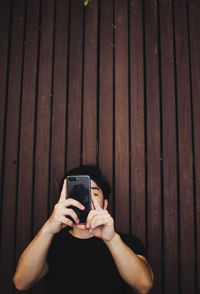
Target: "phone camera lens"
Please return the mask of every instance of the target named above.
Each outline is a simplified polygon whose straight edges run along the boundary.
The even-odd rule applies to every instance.
[[[78,180],[78,177],[73,176],[69,176],[71,177],[68,177],[68,180],[72,182],[74,182]]]

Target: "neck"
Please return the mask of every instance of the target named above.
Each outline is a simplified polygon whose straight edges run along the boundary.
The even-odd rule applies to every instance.
[[[94,236],[86,229],[85,230],[85,225],[74,225],[72,229],[72,230],[69,231],[71,235],[72,235],[77,238],[82,239],[88,239]]]

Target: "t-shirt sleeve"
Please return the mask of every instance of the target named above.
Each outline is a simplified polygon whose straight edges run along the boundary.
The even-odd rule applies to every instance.
[[[147,258],[146,250],[144,245],[140,239],[133,235],[130,235],[120,234],[122,240],[126,245],[132,249],[135,254],[140,255],[141,255]]]
[[[48,252],[47,256],[46,261],[48,264],[48,266],[50,266],[52,257],[52,249],[53,245],[52,247],[53,244],[51,244],[49,249]]]

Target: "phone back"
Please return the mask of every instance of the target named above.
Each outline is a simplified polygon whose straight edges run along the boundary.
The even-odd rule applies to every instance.
[[[79,224],[85,224],[88,214],[91,209],[91,194],[90,181],[90,177],[87,175],[76,175],[74,176],[68,176],[67,179],[67,190],[68,198],[72,198],[78,201],[82,204],[84,205],[85,209],[82,211],[75,207],[72,207],[75,212],[80,220]]]

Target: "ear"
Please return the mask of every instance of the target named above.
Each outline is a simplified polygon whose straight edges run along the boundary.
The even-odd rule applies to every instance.
[[[104,208],[102,209],[107,210],[108,204],[108,199],[105,199],[104,202]]]

